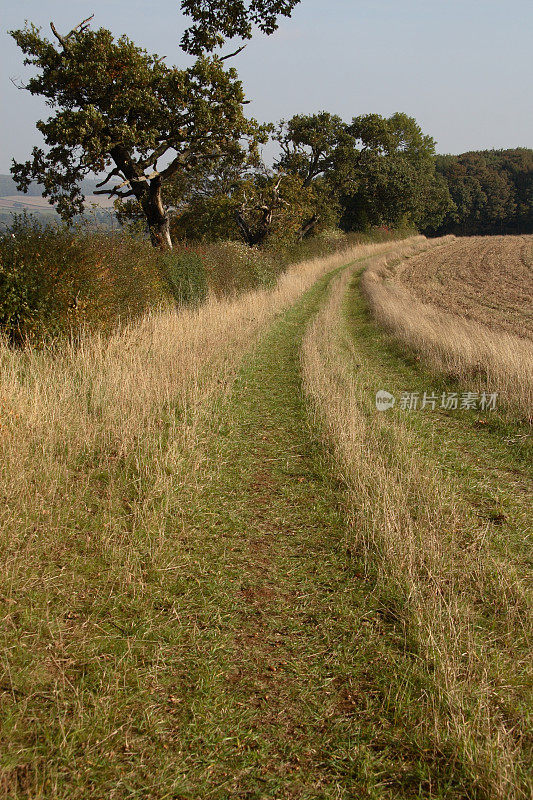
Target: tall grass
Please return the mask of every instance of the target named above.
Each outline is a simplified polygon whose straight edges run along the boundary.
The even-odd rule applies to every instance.
[[[306,259],[322,257],[368,241],[386,241],[403,234],[378,230],[366,237],[342,234],[339,230],[326,231],[300,244],[272,240],[266,249],[250,248],[239,242],[192,243],[177,242],[173,252],[163,254],[154,250],[145,238],[122,231],[100,232],[82,225],[75,228],[43,223],[25,215],[16,218],[10,228],[0,236],[0,327],[16,345],[28,340],[34,344],[87,328],[109,334],[119,323],[138,318],[148,310],[176,302],[180,305],[202,303],[209,292],[217,297],[232,296],[257,288],[274,286],[281,273],[290,265]]]
[[[302,355],[304,386],[332,450],[336,469],[349,487],[353,550],[374,583],[374,595],[382,616],[400,629],[404,654],[381,666],[390,675],[389,703],[402,718],[419,752],[431,752],[435,759],[458,760],[469,774],[476,796],[504,800],[528,797],[526,742],[527,730],[524,711],[530,620],[526,577],[491,548],[489,532],[436,473],[399,415],[376,414],[368,389],[373,373],[347,327],[342,311],[351,274],[347,270],[336,280],[328,304],[319,312],[305,336]],[[366,292],[389,297],[390,288],[380,280],[386,261],[377,258],[365,280]],[[406,305],[400,308],[417,325],[416,309]],[[394,318],[396,325],[402,320],[399,312]]]

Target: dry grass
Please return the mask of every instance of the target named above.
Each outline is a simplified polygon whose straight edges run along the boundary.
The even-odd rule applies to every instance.
[[[512,239],[514,255],[522,253],[518,246],[528,237],[497,237],[491,241],[492,264],[497,263],[494,251],[502,253],[500,261],[502,308],[489,315],[485,308],[468,298],[466,291],[473,267],[482,275],[486,261],[482,260],[484,244],[476,238],[458,243],[451,237],[446,237],[420,256],[402,261],[392,258],[379,261],[366,271],[361,282],[361,288],[377,321],[413,350],[421,355],[431,368],[475,385],[477,389],[498,392],[500,401],[531,419],[533,412],[533,374],[532,370],[533,346],[528,338],[506,332],[511,329],[525,333],[524,321],[528,313],[527,286],[513,295],[515,306],[511,307],[504,279],[508,264],[503,260],[508,252],[507,240]],[[427,276],[442,269],[443,264],[447,265],[439,295],[428,289]],[[462,301],[469,305],[473,317],[482,318],[493,326],[460,316],[463,312]],[[493,270],[489,281],[494,303],[498,292]],[[417,295],[429,296],[437,305],[420,301]],[[484,291],[485,283],[472,290],[472,297]]]
[[[450,758],[450,753],[463,764],[480,796],[507,800],[529,796],[523,773],[524,721],[521,717],[527,652],[528,609],[525,580],[510,563],[500,562],[487,541],[487,528],[480,525],[428,463],[414,437],[399,416],[376,413],[368,390],[373,371],[342,322],[342,307],[350,275],[345,271],[336,281],[329,302],[312,322],[303,344],[303,382],[333,449],[335,464],[350,488],[354,549],[375,581],[375,593],[386,617],[403,629],[404,645],[412,664],[382,665],[391,675],[390,703],[404,716],[422,752],[431,747],[435,755]],[[390,287],[378,282],[383,266],[378,260],[366,280],[366,291],[389,296]],[[418,670],[424,675],[416,704],[406,708],[404,697]]]
[[[224,393],[244,353],[250,350],[258,334],[322,275],[349,260],[390,248],[390,243],[364,246],[292,267],[280,279],[273,290],[255,290],[235,299],[212,298],[199,309],[168,310],[148,314],[140,322],[132,323],[108,338],[89,333],[71,345],[66,343],[46,352],[29,347],[19,353],[0,343],[0,423],[2,429],[0,466],[7,510],[10,506],[20,534],[24,517],[35,514],[36,491],[42,501],[37,505],[50,508],[59,475],[66,475],[85,453],[101,453],[102,465],[135,452],[142,463],[141,448],[161,439],[161,425],[167,423],[166,438],[189,451],[194,451],[198,422],[216,396]],[[180,416],[164,418],[177,407]]]

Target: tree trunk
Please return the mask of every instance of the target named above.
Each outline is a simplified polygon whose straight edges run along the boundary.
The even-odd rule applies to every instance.
[[[118,146],[113,148],[110,152],[117,167],[123,173],[132,190],[126,195],[133,194],[137,200],[146,218],[149,230],[152,245],[163,250],[171,250],[173,246],[170,234],[169,216],[163,204],[161,188],[162,184],[161,176],[157,173],[150,181],[140,173],[127,150]]]
[[[246,242],[251,247],[258,246],[262,244],[269,234],[272,221],[272,209],[268,208],[263,210],[261,218],[253,231],[244,218],[243,214],[239,211],[235,211],[235,218]]]
[[[162,220],[148,221],[151,242],[153,246],[163,250],[172,250],[173,246],[170,234],[169,218],[167,213]]]
[[[151,181],[146,195],[141,202],[142,207],[146,217],[149,229],[151,241],[153,246],[163,250],[172,250],[173,246],[170,234],[169,217],[168,213],[164,207],[161,192],[161,181],[158,177]]]
[[[243,216],[239,211],[235,211],[235,219],[237,223],[245,241],[248,246],[252,246],[252,234],[250,229]]]

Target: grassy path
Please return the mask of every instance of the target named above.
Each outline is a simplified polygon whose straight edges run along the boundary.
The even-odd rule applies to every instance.
[[[342,512],[343,490],[332,482],[321,460],[321,448],[309,428],[299,380],[299,346],[306,324],[324,297],[329,282],[326,278],[273,327],[242,374],[218,435],[216,453],[212,454],[218,472],[205,487],[194,516],[197,521],[203,516],[200,535],[191,534],[191,543],[202,563],[202,614],[205,624],[220,619],[220,635],[217,648],[212,630],[198,638],[210,671],[195,693],[192,718],[184,734],[191,752],[184,765],[183,789],[193,796],[227,798],[358,797],[357,763],[364,774],[364,758],[358,750],[359,723],[355,724],[350,686],[363,666],[356,643],[361,635],[361,586],[352,574]]]
[[[333,481],[316,433],[311,429],[300,384],[300,344],[306,325],[324,298],[330,279],[324,279],[274,325],[241,375],[210,454],[214,472],[197,494],[188,537],[189,555],[199,568],[188,604],[196,619],[194,645],[199,673],[195,685],[187,690],[187,706],[180,721],[182,779],[168,778],[185,797],[242,798],[374,798],[418,796],[419,788],[431,785],[441,771],[442,787],[453,787],[447,764],[437,766],[411,747],[411,737],[388,700],[388,679],[381,665],[388,650],[402,646],[396,633],[375,624],[369,586],[354,563],[344,520],[344,489]]]
[[[420,694],[431,690],[425,670],[406,640],[403,624],[386,613],[383,596],[373,590],[375,577],[365,569],[346,523],[348,499],[343,483],[336,482],[319,433],[311,427],[300,378],[300,348],[307,325],[327,297],[331,277],[324,279],[272,327],[242,373],[218,429],[211,458],[216,468],[204,486],[192,518],[200,528],[189,539],[202,566],[202,634],[196,639],[208,672],[194,694],[192,718],[183,733],[190,747],[183,774],[184,796],[228,798],[482,798],[488,796],[451,744],[447,748],[423,739],[415,728]],[[439,416],[413,415],[410,421],[424,459],[433,459],[434,469],[477,510],[490,529],[490,543],[522,568],[528,557],[524,539],[526,478],[523,438],[506,423],[450,412]],[[394,391],[419,390],[430,377],[372,324],[354,282],[347,298],[347,322],[364,358],[369,390],[380,383]],[[214,636],[212,618],[221,621]],[[512,719],[519,709],[506,709]]]

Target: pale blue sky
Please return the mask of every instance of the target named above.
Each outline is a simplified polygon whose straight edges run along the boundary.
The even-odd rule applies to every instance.
[[[280,30],[271,37],[256,36],[243,53],[231,62],[238,70],[251,103],[248,111],[262,121],[275,121],[295,114],[327,110],[349,120],[356,115],[373,112],[387,116],[399,110],[415,117],[425,132],[435,137],[438,152],[462,152],[469,149],[533,147],[533,2],[528,0],[301,0],[291,19],[283,21]],[[186,23],[178,12],[178,0],[72,0],[0,0],[0,106],[2,111],[0,134],[0,173],[8,172],[12,156],[22,161],[40,139],[34,121],[50,113],[41,100],[15,88],[9,79],[28,76],[20,54],[6,30],[23,26],[25,18],[49,30],[50,19],[64,32],[94,11],[94,25],[110,28],[116,35],[124,33],[149,50],[167,56],[167,63],[188,63],[177,45]]]

